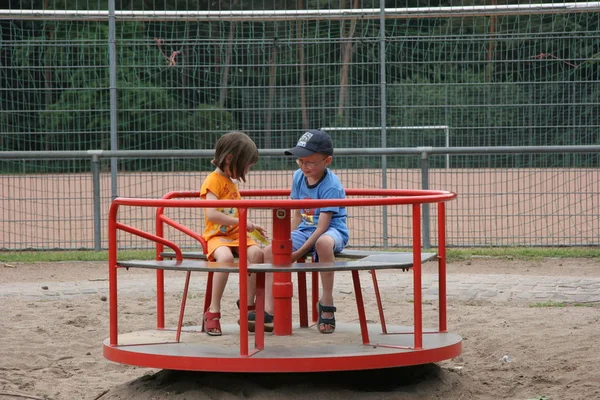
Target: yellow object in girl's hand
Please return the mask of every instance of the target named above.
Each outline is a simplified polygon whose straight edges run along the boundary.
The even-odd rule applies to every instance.
[[[270,243],[269,242],[265,236],[263,236],[259,230],[255,229],[255,230],[251,232],[249,236],[254,240],[259,243],[264,245],[268,245]]]

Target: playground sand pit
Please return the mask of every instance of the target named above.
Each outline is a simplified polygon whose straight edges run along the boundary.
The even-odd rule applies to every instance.
[[[295,399],[544,399],[571,399],[600,398],[600,354],[597,350],[600,342],[600,306],[595,302],[565,305],[527,300],[514,293],[509,298],[494,296],[485,298],[453,296],[448,301],[448,330],[463,336],[463,352],[460,357],[435,364],[375,371],[301,374],[232,374],[170,371],[132,367],[107,361],[102,355],[102,341],[108,337],[107,263],[48,263],[7,265],[0,262],[0,298],[2,302],[2,318],[0,324],[0,399],[133,399]],[[573,291],[582,290],[572,283],[574,277],[597,282],[583,290],[600,292],[600,263],[598,259],[547,259],[530,261],[483,258],[449,264],[449,278],[469,278],[471,291],[485,291],[485,284],[497,274],[514,279],[515,285],[523,277],[568,277]],[[131,271],[120,272],[120,331],[127,332],[153,329],[155,322],[155,300],[148,290],[153,284],[153,271]],[[413,305],[405,290],[382,291],[388,324],[411,325]],[[186,326],[200,323],[203,275],[192,275],[193,286],[186,311]],[[336,290],[337,319],[341,322],[356,322],[356,309],[353,294],[345,289]],[[167,325],[175,324],[183,279],[167,284]],[[232,277],[223,301],[223,323],[235,324],[236,278]],[[377,321],[370,281],[365,273],[363,280],[364,294],[369,320]],[[437,327],[437,301],[424,301],[424,326]],[[392,280],[395,272],[383,271],[378,274],[380,282]],[[336,275],[338,285],[350,280],[350,274]],[[334,340],[322,334],[306,340]],[[425,273],[434,272],[435,263],[425,265]],[[453,280],[449,285],[449,294],[454,291]]]

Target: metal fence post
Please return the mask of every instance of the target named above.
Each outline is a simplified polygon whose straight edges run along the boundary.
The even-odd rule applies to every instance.
[[[101,215],[100,192],[100,173],[99,156],[95,154],[92,156],[91,169],[92,173],[93,189],[93,210],[94,232],[94,251],[101,251]]]
[[[387,147],[387,116],[386,109],[387,105],[386,94],[386,71],[385,42],[386,38],[385,29],[385,18],[386,14],[385,7],[385,0],[380,0],[379,30],[380,28],[379,47],[380,75],[380,122],[381,130],[381,145],[383,148]],[[382,223],[383,247],[387,248],[389,244],[388,221],[388,210],[387,206],[382,206]],[[387,157],[385,154],[381,156],[382,180],[382,188],[387,189]]]
[[[429,204],[422,204],[422,236],[423,248],[427,249],[431,249],[430,234],[430,215]],[[429,168],[428,153],[427,148],[423,148],[421,154],[421,170],[422,190],[429,190]]]
[[[118,150],[117,101],[117,79],[116,34],[115,0],[108,0],[108,24],[109,32],[108,43],[109,65],[109,78],[110,112],[110,150]],[[111,165],[111,196],[113,200],[118,196],[118,185],[117,174],[118,164],[117,159],[113,157],[110,161]]]

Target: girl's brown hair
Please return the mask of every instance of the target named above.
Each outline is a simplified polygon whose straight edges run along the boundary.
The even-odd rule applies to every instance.
[[[245,182],[245,171],[247,166],[256,163],[259,157],[257,148],[252,139],[242,132],[238,131],[232,131],[221,136],[217,142],[215,152],[215,157],[212,163],[224,172],[227,168],[231,177]],[[228,168],[227,163],[227,158],[228,154],[232,156]]]

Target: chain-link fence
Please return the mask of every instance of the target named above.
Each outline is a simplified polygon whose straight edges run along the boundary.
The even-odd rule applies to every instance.
[[[412,148],[412,152],[336,157],[334,167],[349,187],[430,187],[457,191],[459,200],[450,204],[450,245],[585,245],[598,243],[598,211],[591,206],[597,187],[598,152],[497,152],[498,146],[598,146],[600,142],[600,2],[558,2],[488,5],[483,0],[449,6],[437,0],[351,2],[230,0],[208,1],[120,1],[10,1],[7,9],[0,9],[0,152],[39,151],[80,151],[85,154],[68,158],[25,156],[20,161],[0,159],[2,217],[1,248],[103,248],[103,212],[114,195],[157,197],[172,189],[195,189],[210,166],[209,157],[148,157],[146,153],[129,157],[100,158],[91,163],[87,151],[211,150],[220,134],[234,128],[248,133],[262,150],[288,148],[305,129],[328,128],[338,149]],[[361,245],[408,246],[404,209],[358,210],[351,220]],[[289,160],[266,156],[257,167],[260,185],[288,187]],[[428,153],[426,174],[417,146],[445,147],[447,153]],[[493,152],[451,153],[456,146],[493,148]]]

